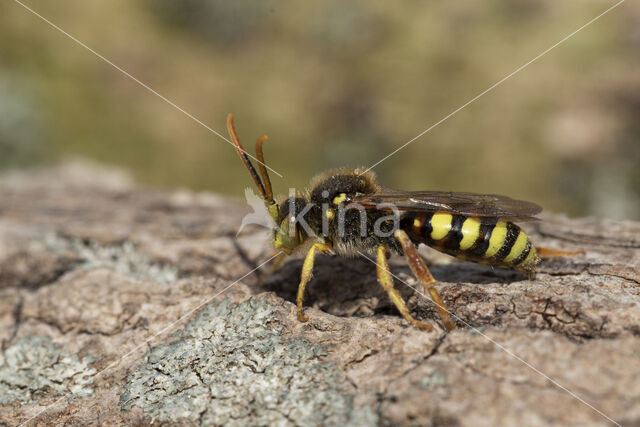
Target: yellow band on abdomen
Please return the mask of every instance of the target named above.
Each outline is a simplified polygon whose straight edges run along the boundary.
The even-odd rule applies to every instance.
[[[480,231],[480,221],[476,218],[467,218],[464,222],[461,229],[462,237],[459,244],[459,250],[466,250],[472,247],[479,237]]]
[[[489,258],[495,255],[500,249],[503,245],[506,237],[507,231],[507,222],[501,221],[496,224],[491,233],[489,245],[483,257],[485,258]]]
[[[436,240],[440,240],[447,236],[447,235],[451,229],[451,225],[453,217],[451,213],[435,213],[432,217],[430,223],[432,227],[431,239]]]
[[[536,268],[535,267],[539,260],[535,247],[532,244],[530,251],[528,255],[523,262],[519,264],[516,268],[522,269],[528,271],[534,271],[532,270]]]
[[[508,263],[516,259],[522,254],[526,247],[528,239],[527,235],[524,231],[520,230],[520,232],[508,255],[504,258],[503,262]]]

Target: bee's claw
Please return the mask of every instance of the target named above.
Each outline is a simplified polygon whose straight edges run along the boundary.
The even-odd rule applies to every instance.
[[[303,315],[302,310],[298,310],[297,314],[298,320],[304,323],[308,322],[309,318]]]

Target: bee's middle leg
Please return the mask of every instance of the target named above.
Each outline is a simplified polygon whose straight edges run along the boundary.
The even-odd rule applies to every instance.
[[[412,316],[402,297],[394,287],[392,278],[387,261],[387,249],[384,245],[377,246],[377,264],[376,262],[378,280],[389,296],[396,307],[405,319],[410,323],[422,329],[430,331],[434,328],[430,325],[419,321]]]
[[[420,256],[416,248],[405,231],[400,229],[395,231],[394,236],[401,245],[410,267],[413,273],[428,291],[434,303],[443,323],[447,330],[452,330],[455,326],[439,294],[434,286],[436,282],[430,271]]]
[[[298,288],[296,301],[297,303],[297,315],[300,321],[305,322],[309,319],[303,314],[304,292],[307,284],[312,277],[315,257],[317,251],[323,253],[331,251],[331,245],[324,243],[315,243],[310,248],[305,258],[302,269],[301,278]]]

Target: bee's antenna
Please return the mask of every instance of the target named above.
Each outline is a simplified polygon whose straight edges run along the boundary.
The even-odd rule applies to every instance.
[[[267,135],[263,135],[259,137],[256,143],[256,152],[259,163],[259,169],[266,188],[266,199],[269,203],[273,203],[273,194],[272,187],[268,171],[265,165],[263,151],[262,146],[264,142],[268,138]]]
[[[272,200],[270,195],[267,199],[267,193],[264,186],[250,160],[246,152],[241,144],[235,129],[232,114],[229,114],[227,118],[227,129],[239,155],[245,166],[249,172],[264,200]],[[263,163],[262,159],[258,160]],[[271,188],[270,182],[268,187]],[[265,167],[261,164],[261,168]]]

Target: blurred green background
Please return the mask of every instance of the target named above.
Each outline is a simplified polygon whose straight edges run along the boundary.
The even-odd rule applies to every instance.
[[[278,192],[305,185],[314,174],[331,167],[371,165],[614,4],[610,1],[493,1],[401,2],[164,0],[60,1],[29,0],[26,4],[225,136],[225,116],[233,111],[241,139],[249,150],[262,132],[271,136],[265,147],[267,162],[285,178],[271,177]],[[390,187],[499,193],[536,201],[550,211],[640,220],[640,3],[629,0],[375,168],[381,182]],[[232,147],[15,3],[0,2],[0,169],[20,168],[80,157],[126,169],[145,185],[168,188],[180,186],[241,196],[250,182]]]

